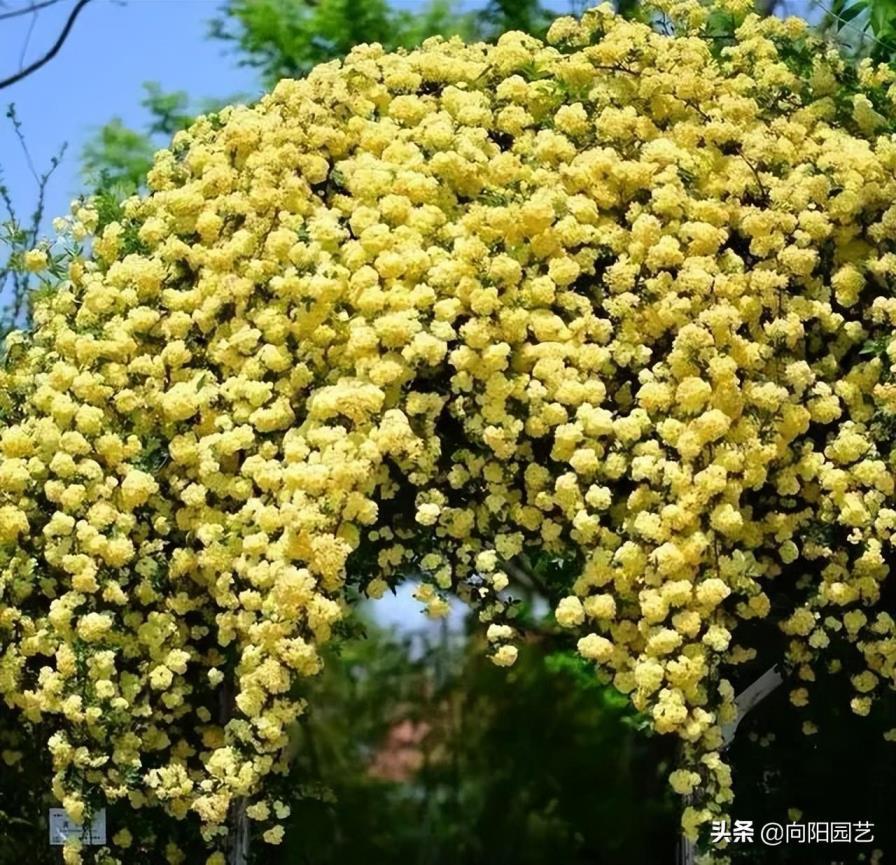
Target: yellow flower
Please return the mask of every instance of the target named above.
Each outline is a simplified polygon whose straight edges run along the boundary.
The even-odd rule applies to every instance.
[[[793,705],[801,708],[808,705],[809,699],[808,689],[804,688],[798,688],[790,692],[790,701]]]
[[[263,840],[267,843],[274,845],[277,845],[281,843],[284,837],[285,831],[282,825],[277,825],[265,831],[262,835]]]
[[[133,807],[158,806],[178,820],[193,812],[211,844],[238,797],[268,820],[267,778],[282,769],[290,730],[303,709],[296,680],[320,672],[323,648],[363,586],[375,598],[413,572],[423,581],[415,594],[433,618],[450,612],[449,592],[469,601],[483,623],[492,660],[508,667],[517,657],[506,570],[548,567],[560,598],[555,620],[655,728],[684,742],[672,787],[693,799],[682,820],[689,836],[731,803],[731,772],[719,756],[720,729],[736,712],[729,670],[762,654],[746,621],[770,616],[772,587],[789,664],[802,683],[852,668],[853,711],[870,714],[893,666],[896,622],[880,605],[896,523],[895,456],[887,421],[896,411],[896,301],[880,288],[892,284],[896,146],[885,132],[880,98],[896,86],[892,70],[860,63],[841,112],[846,62],[798,21],[746,15],[748,0],[718,0],[742,22],[723,52],[708,44],[705,25],[713,9],[695,0],[653,0],[643,21],[627,21],[605,5],[553,24],[547,43],[510,33],[489,45],[435,39],[394,55],[373,44],[280,84],[259,102],[199,118],[155,158],[144,195],[131,196],[111,223],[83,201],[55,229],[64,236],[24,255],[27,267],[48,268],[51,249],[79,248],[53,291],[35,298],[33,329],[6,338],[0,394],[0,695],[12,713],[51,725],[58,798],[119,801],[143,748],[153,751],[152,766],[125,791]],[[755,111],[755,95],[799,94]],[[853,666],[827,656],[831,643],[857,656]],[[119,719],[129,712],[141,719],[142,741]],[[221,694],[236,703],[228,723],[220,722]],[[180,865],[187,854],[168,843],[163,858]],[[797,48],[811,68],[795,72],[789,57]]]
[[[600,662],[606,662],[611,657],[613,650],[613,645],[609,640],[596,634],[589,634],[578,641],[577,648],[580,654],[589,660]]]
[[[731,638],[731,634],[726,628],[714,624],[709,627],[703,637],[702,642],[717,652],[721,652],[728,648]]]
[[[111,617],[107,614],[91,612],[81,617],[78,623],[77,630],[80,637],[87,642],[96,642],[101,640],[111,631],[113,623]]]
[[[680,795],[690,795],[701,780],[700,776],[697,772],[681,769],[672,772],[669,777],[670,783],[674,791]]]
[[[491,656],[492,660],[496,665],[504,667],[512,666],[515,662],[519,653],[515,646],[507,645],[502,646]]]
[[[0,543],[4,543],[15,542],[20,534],[26,533],[29,529],[29,523],[26,514],[18,508],[12,505],[4,505],[0,507]]]
[[[30,272],[39,272],[46,269],[48,265],[48,257],[46,251],[42,249],[33,249],[27,251],[24,256],[24,262],[26,270]]]
[[[126,828],[123,828],[112,836],[112,843],[118,846],[125,848],[130,847],[133,842],[133,837],[130,831]]]
[[[569,596],[560,601],[555,612],[555,617],[558,623],[565,628],[570,628],[582,624],[585,615],[584,610],[580,601],[577,597]]]

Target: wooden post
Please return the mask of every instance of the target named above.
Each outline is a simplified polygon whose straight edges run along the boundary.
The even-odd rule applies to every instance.
[[[683,835],[679,838],[679,842],[676,860],[679,865],[694,865],[695,861],[696,845]]]
[[[723,743],[722,748],[727,748],[733,740],[737,727],[744,716],[783,682],[783,678],[775,664],[735,697],[736,715],[732,721],[722,726]],[[694,865],[696,858],[696,845],[682,835],[679,841],[676,859],[677,865]]]
[[[232,801],[229,809],[227,825],[228,830],[227,849],[227,865],[247,865],[250,846],[250,831],[249,820],[246,810],[247,805],[244,797]],[[222,684],[220,695],[220,723],[223,728],[233,716],[235,707],[235,689],[233,681],[228,677]]]
[[[229,818],[228,865],[247,865],[250,841],[249,820],[246,811],[246,800],[241,798],[232,803]]]
[[[737,727],[744,716],[783,682],[783,678],[776,665],[773,665],[735,698],[735,703],[737,710],[735,719],[722,727],[723,741],[723,748],[728,747],[733,740]]]

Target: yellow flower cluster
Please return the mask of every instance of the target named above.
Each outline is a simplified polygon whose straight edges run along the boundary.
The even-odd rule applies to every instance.
[[[122,219],[100,226],[88,207],[74,214],[73,234],[92,235],[90,258],[71,261],[68,280],[37,306],[35,332],[10,338],[0,392],[0,694],[27,719],[51,723],[56,794],[75,815],[85,792],[199,817],[212,843],[239,798],[273,844],[282,836],[265,795],[264,778],[283,769],[289,727],[303,709],[293,684],[321,667],[318,652],[344,614],[346,579],[358,579],[376,596],[410,570],[426,575],[418,595],[433,615],[444,615],[449,590],[478,605],[498,664],[514,663],[504,564],[534,547],[583,563],[556,618],[580,635],[578,646],[662,731],[682,737],[686,758],[671,779],[676,791],[696,796],[683,821],[692,834],[730,800],[730,772],[718,753],[735,694],[725,671],[757,654],[736,641],[739,621],[779,617],[804,682],[821,656],[845,647],[859,658],[854,708],[863,715],[896,674],[896,622],[878,603],[893,553],[896,325],[896,140],[885,127],[896,101],[894,73],[863,65],[851,101],[839,98],[852,79],[838,54],[812,39],[805,22],[745,15],[731,44],[703,38],[709,10],[694,2],[660,2],[674,36],[616,17],[607,5],[553,24],[546,43],[513,32],[488,45],[430,38],[418,51],[388,54],[375,44],[278,86],[262,102],[200,119],[157,156],[146,196],[127,200]]]

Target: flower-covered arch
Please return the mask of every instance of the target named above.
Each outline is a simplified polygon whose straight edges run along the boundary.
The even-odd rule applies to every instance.
[[[0,431],[0,693],[21,718],[49,726],[57,795],[76,819],[95,801],[161,806],[174,816],[198,815],[207,839],[217,844],[235,801],[244,802],[270,842],[279,842],[284,806],[266,795],[266,779],[282,770],[288,728],[303,709],[292,684],[320,669],[319,649],[344,614],[348,584],[376,597],[412,568],[425,576],[418,594],[433,616],[444,612],[449,591],[479,608],[497,664],[516,659],[504,566],[533,547],[581,564],[556,619],[579,634],[578,649],[665,732],[685,742],[673,787],[695,797],[684,818],[690,834],[730,801],[730,771],[720,756],[722,725],[734,717],[730,669],[754,660],[762,646],[737,641],[739,623],[771,617],[789,638],[787,664],[807,684],[826,661],[853,670],[855,712],[869,713],[879,688],[894,683],[896,626],[881,591],[893,556],[896,274],[896,144],[891,133],[895,75],[864,63],[857,72],[797,19],[762,19],[727,5],[741,23],[730,40],[710,38],[710,9],[677,1],[656,6],[656,26],[622,20],[605,6],[555,22],[545,43],[515,32],[488,46],[434,38],[404,54],[366,45],[296,81],[283,81],[257,105],[201,118],[157,156],[146,196],[129,199],[115,220],[86,205],[76,208],[66,231],[90,249],[68,256],[66,277],[36,306],[34,331],[8,341]]]

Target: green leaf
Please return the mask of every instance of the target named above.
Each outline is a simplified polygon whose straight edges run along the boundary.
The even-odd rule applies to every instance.
[[[860,0],[848,7],[843,8],[841,12],[837,13],[839,20],[844,23],[847,23],[851,21],[863,12],[867,7],[867,0]]]
[[[895,32],[894,27],[896,27],[896,0],[869,0],[870,6],[870,24],[875,36],[880,39],[885,38]]]

